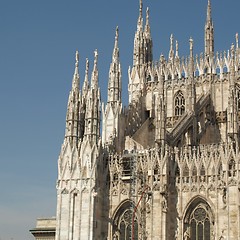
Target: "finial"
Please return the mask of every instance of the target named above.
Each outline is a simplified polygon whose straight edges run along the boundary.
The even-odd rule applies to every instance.
[[[211,2],[212,1],[208,0],[208,4],[207,13],[207,21],[210,22],[211,20]]]
[[[173,59],[174,55],[173,44],[173,34],[171,34],[170,37],[170,48],[169,55],[169,59]]]
[[[138,31],[142,29],[143,20],[142,15],[142,9],[143,3],[142,5],[142,0],[140,0],[139,3],[139,15],[137,27]]]
[[[115,38],[115,49],[117,46],[119,35],[119,29],[117,25],[116,29]]]
[[[75,64],[75,68],[72,84],[72,89],[78,89],[79,87],[79,71],[78,73],[79,69],[78,71],[79,61],[79,53],[80,52],[76,51],[75,56],[75,62],[76,60]]]
[[[179,53],[178,50],[179,52],[179,47],[177,39],[176,41],[176,57],[179,57]]]
[[[89,61],[87,57],[86,60],[86,66],[85,73],[85,77],[83,85],[83,91],[85,91],[85,94],[88,88],[88,83],[89,85],[88,81],[88,77],[89,67]]]
[[[94,66],[98,65],[97,64],[98,57],[98,53],[97,48],[94,52]]]
[[[77,75],[78,73],[79,59],[79,54],[78,50],[76,50],[75,57],[75,73],[73,74]]]
[[[140,0],[139,3],[139,13],[142,18],[142,11],[143,5],[142,0]]]
[[[146,21],[148,25],[149,22],[149,7],[147,7],[146,14]]]
[[[116,35],[115,39],[118,39],[119,33],[119,27],[117,25],[116,30]]]
[[[173,49],[173,34],[171,34],[170,38],[170,42],[171,50]]]
[[[238,50],[239,46],[239,37],[237,32],[236,34],[236,47]]]
[[[190,57],[193,57],[193,40],[191,36],[189,40],[190,48]]]
[[[224,58],[228,57],[227,56],[227,54],[225,50],[223,53]],[[229,52],[229,51],[228,50],[228,52]]]
[[[193,48],[193,40],[191,36],[189,40],[190,46],[190,50],[194,49]]]
[[[114,62],[118,61],[119,53],[118,45],[119,31],[118,26],[116,27],[115,40],[114,47],[112,57],[112,61]]]
[[[86,60],[86,66],[85,73],[87,76],[89,69],[89,61],[87,57]]]
[[[232,42],[231,49],[231,56],[234,57],[235,52],[234,48],[235,48],[234,44]]]
[[[75,56],[77,57],[75,58],[76,60],[75,66],[78,67],[79,61],[79,53],[77,49],[76,54]]]

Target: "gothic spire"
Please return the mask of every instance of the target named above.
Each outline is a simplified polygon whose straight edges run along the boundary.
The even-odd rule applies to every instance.
[[[112,56],[112,62],[118,62],[119,60],[119,50],[118,46],[119,30],[117,25],[116,29],[115,38],[114,48]]]
[[[189,60],[188,71],[189,85],[190,89],[189,90],[189,106],[191,111],[195,110],[194,109],[195,99],[194,101],[195,96],[194,87],[194,64],[193,47],[193,41],[192,36],[189,40],[190,53]]]
[[[89,61],[87,57],[86,60],[86,64],[85,73],[85,77],[82,90],[84,96],[85,95],[86,95],[87,92],[89,88],[89,81],[88,77],[89,71]]]
[[[212,1],[208,0],[207,14],[207,16],[206,22],[212,22],[211,9],[211,2]]]
[[[205,54],[209,59],[209,57],[213,57],[214,51],[214,29],[212,20],[211,7],[211,2],[212,1],[208,0],[207,13],[205,28]]]
[[[118,28],[117,26],[116,31],[115,40],[113,52],[112,57],[112,62],[110,66],[109,73],[108,92],[108,102],[122,101],[121,100],[121,68],[119,60],[119,56],[118,39],[119,33]]]
[[[239,47],[239,36],[237,32],[236,34],[236,49],[240,48]]]
[[[191,37],[189,41],[190,47],[190,58],[193,59],[193,40]]]
[[[170,39],[170,48],[169,55],[169,59],[172,60],[174,56],[174,52],[173,41],[173,34],[171,34]]]
[[[80,128],[79,124],[80,120],[80,114],[79,116],[81,101],[80,97],[79,80],[79,72],[78,68],[79,62],[79,54],[77,50],[76,52],[76,56],[75,69],[73,78],[72,83],[72,88],[69,94],[68,105],[66,117],[66,123],[65,138],[68,138],[72,147],[73,145],[77,146],[79,138],[81,137],[80,134]]]
[[[179,45],[177,39],[176,42],[176,52],[175,57],[178,58],[179,58]]]
[[[150,37],[151,33],[150,34],[150,30],[149,15],[149,8],[147,7],[146,13],[146,17],[145,32],[145,36],[146,36]]]
[[[86,139],[86,137],[90,139],[92,143],[96,143],[99,139],[100,133],[100,90],[98,86],[98,71],[97,67],[98,57],[98,53],[96,49],[94,52],[94,64],[92,73],[91,78],[91,88],[88,90],[86,98],[85,122],[84,139]],[[88,70],[88,65],[87,68]]]
[[[144,31],[144,36],[145,40],[144,41],[145,45],[144,50],[145,48],[145,63],[151,63],[153,58],[152,49],[153,44],[152,42],[150,26],[149,19],[149,8],[147,8],[146,13],[146,23]]]
[[[78,70],[79,66],[79,55],[78,51],[76,51],[75,58],[76,62],[75,60],[75,68],[72,84],[72,89],[79,89],[80,80],[79,79],[79,68]]]
[[[98,57],[98,53],[96,49],[94,52],[94,63],[93,70],[91,78],[91,88],[95,89],[96,88],[97,90],[98,86],[98,71],[97,67]]]
[[[139,0],[139,13],[138,24],[138,28],[139,30],[142,29],[142,25],[143,21],[142,13],[143,5],[142,0]]]

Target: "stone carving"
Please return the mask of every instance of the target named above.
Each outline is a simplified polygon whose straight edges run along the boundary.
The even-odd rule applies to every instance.
[[[70,201],[58,200],[57,226],[57,240],[70,236],[74,239],[86,239],[90,236],[100,236],[104,239],[123,239],[122,234],[117,229],[123,227],[114,214],[118,211],[132,210],[134,206],[139,206],[136,212],[136,219],[139,229],[138,236],[147,231],[152,239],[159,239],[159,233],[167,232],[163,239],[173,239],[178,237],[185,240],[190,240],[190,228],[184,231],[191,221],[185,223],[187,206],[191,206],[194,210],[198,203],[207,202],[204,208],[209,214],[210,229],[216,230],[216,236],[220,236],[219,229],[223,229],[222,222],[231,222],[230,228],[240,232],[232,213],[226,215],[227,199],[237,199],[235,191],[227,191],[229,186],[234,186],[240,181],[239,166],[239,147],[235,143],[240,133],[238,126],[240,99],[240,51],[237,38],[236,45],[227,53],[214,54],[214,40],[210,0],[209,0],[205,30],[205,52],[195,57],[193,55],[193,39],[190,40],[190,55],[184,58],[179,57],[178,42],[174,50],[174,39],[172,34],[170,41],[170,51],[168,57],[161,56],[158,62],[153,61],[152,44],[148,14],[145,28],[141,7],[134,43],[133,66],[128,69],[129,84],[128,82],[129,104],[123,108],[122,97],[122,73],[119,55],[118,41],[119,33],[117,28],[107,87],[107,102],[101,106],[100,91],[98,80],[98,52],[94,51],[94,61],[92,75],[89,83],[89,65],[87,60],[83,88],[80,89],[79,67],[80,63],[77,51],[72,88],[69,97],[66,120],[66,129],[58,165],[58,180],[57,184],[58,194],[69,194],[68,189],[82,189],[81,195],[74,204]],[[228,208],[237,213],[239,205],[237,201]],[[150,186],[151,200],[145,193],[145,186]],[[96,188],[100,189],[98,197],[94,197],[98,191],[91,195],[89,191]],[[97,216],[101,216],[102,223],[98,224]],[[227,164],[231,158],[236,164]],[[176,223],[179,216],[181,222]],[[75,228],[75,223],[80,224]],[[66,213],[66,209],[72,212]]]
[[[186,231],[185,231],[183,236],[184,240],[190,240],[189,228],[187,228]]]
[[[68,194],[70,192],[65,188],[62,192],[62,194]]]

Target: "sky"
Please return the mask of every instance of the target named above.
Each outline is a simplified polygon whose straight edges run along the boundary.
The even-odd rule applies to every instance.
[[[128,66],[132,65],[133,41],[138,16],[139,4],[138,0],[26,0],[0,0],[0,150],[0,240],[34,240],[28,230],[36,226],[36,218],[55,216],[56,208],[56,196],[57,162],[64,136],[67,101],[74,71],[75,51],[78,50],[80,55],[80,70],[81,86],[84,78],[85,59],[89,58],[91,71],[93,66],[94,50],[98,49],[99,84],[101,88],[101,101],[106,102],[108,74],[112,56],[116,26],[119,26],[119,37],[120,59],[122,67],[123,97],[123,103],[127,106],[127,74]],[[146,7],[150,7],[150,22],[153,41],[153,50],[154,60],[158,60],[161,53],[168,57],[170,33],[173,33],[174,37],[179,43],[179,54],[186,57],[189,53],[189,37],[194,39],[194,53],[198,54],[204,50],[204,27],[206,16],[207,0],[166,0],[143,0],[144,19]],[[212,11],[215,33],[215,51],[228,50],[235,41],[235,33],[240,31],[239,18],[240,0],[212,0]]]

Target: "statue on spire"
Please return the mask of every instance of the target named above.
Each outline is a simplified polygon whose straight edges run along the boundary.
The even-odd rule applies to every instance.
[[[139,10],[139,16],[143,17],[142,16],[142,12],[143,6],[142,0],[139,1],[139,7],[140,5]]]
[[[174,50],[173,43],[174,37],[173,39],[173,34],[171,34],[170,39],[170,48],[169,55],[169,59],[173,59],[174,55]]]
[[[115,38],[115,46],[113,47],[117,48],[119,35],[119,29],[117,25],[116,29]]]
[[[236,49],[240,48],[239,47],[239,36],[237,32],[236,34]]]
[[[98,57],[98,53],[97,48],[94,52],[94,66],[98,65],[97,64]]]
[[[86,60],[86,65],[85,74],[88,74],[89,68],[89,61],[87,57]]]
[[[211,11],[211,2],[212,1],[208,0],[207,12],[207,16],[205,26],[205,54],[209,59],[209,57],[213,57],[214,51],[214,29],[212,20]]]
[[[76,54],[76,61],[75,66],[78,67],[79,61],[79,53],[77,49]]]

